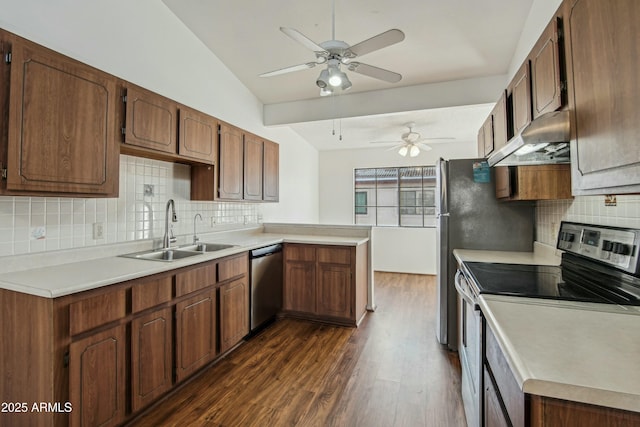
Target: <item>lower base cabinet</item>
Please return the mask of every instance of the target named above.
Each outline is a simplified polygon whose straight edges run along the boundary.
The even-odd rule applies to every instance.
[[[69,399],[73,405],[73,409],[70,414],[70,426],[117,426],[125,419],[126,375],[125,367],[127,346],[125,325],[120,325],[72,343],[69,350],[70,382],[70,394]]]
[[[224,353],[232,348],[244,338],[249,332],[249,288],[246,276],[230,282],[219,287],[220,347],[220,353]]]
[[[214,289],[185,300],[176,304],[176,380],[181,381],[212,360],[216,354],[216,291]]]
[[[368,273],[368,243],[356,246],[347,246],[292,244],[286,243],[284,249],[284,285],[283,302],[285,315],[308,318],[351,326],[357,325],[366,312]]]
[[[172,308],[166,308],[134,318],[131,324],[131,382],[132,408],[134,412],[143,408],[149,404],[172,387],[172,369],[173,365],[172,350]]]

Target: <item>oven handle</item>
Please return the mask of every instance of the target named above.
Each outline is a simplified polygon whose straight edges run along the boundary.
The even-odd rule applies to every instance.
[[[455,276],[454,281],[455,287],[460,296],[468,303],[475,307],[478,304],[473,297],[469,294],[468,290],[468,285],[464,285],[460,282],[464,279],[466,283],[466,280],[463,273],[459,270],[457,270]]]

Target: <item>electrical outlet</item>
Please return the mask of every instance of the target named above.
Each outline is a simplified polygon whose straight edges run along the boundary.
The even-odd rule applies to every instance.
[[[154,195],[154,185],[148,184],[144,184],[144,196],[148,196],[153,197]]]
[[[93,224],[93,239],[95,240],[99,240],[104,238],[104,224],[101,222],[97,222]]]

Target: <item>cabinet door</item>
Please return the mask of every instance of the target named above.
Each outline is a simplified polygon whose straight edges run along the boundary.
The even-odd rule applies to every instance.
[[[126,88],[126,106],[125,143],[136,146],[173,154],[176,154],[177,120],[177,103],[152,92],[127,83]]]
[[[70,426],[115,426],[120,424],[125,416],[125,404],[126,388],[125,384],[126,342],[125,326],[121,325],[75,342],[71,343],[69,364],[70,374],[69,394],[73,410],[70,415]]]
[[[172,312],[171,308],[165,308],[134,319],[131,324],[131,371],[132,393],[132,408],[135,412],[147,405],[172,387]]]
[[[572,71],[568,73],[572,81],[574,121],[575,129],[571,147],[574,194],[615,194],[640,192],[640,110],[636,104],[640,96],[640,80],[637,73],[640,68],[640,25],[640,3],[635,0],[618,0],[614,2],[605,2],[594,0],[576,0],[573,4],[568,20],[568,42]]]
[[[284,291],[284,302],[283,300],[284,309],[294,311],[310,313],[315,313],[316,309],[316,276],[315,261],[311,262],[299,261],[285,261],[285,268]]]
[[[498,100],[492,111],[493,131],[493,150],[498,150],[506,144],[508,139],[507,126],[506,94],[504,91],[502,95]]]
[[[263,201],[277,202],[279,199],[279,144],[269,141],[264,141],[264,153],[263,176]]]
[[[503,167],[494,167],[495,178],[496,192],[496,198],[501,199],[510,197],[512,193],[511,188],[510,172],[509,167]]]
[[[10,81],[6,192],[72,193],[102,196],[117,196],[119,173],[119,146],[116,139],[116,111],[117,87],[115,78],[81,63],[15,36],[10,38],[12,46]],[[3,49],[8,51],[8,40]]]
[[[219,154],[219,178],[218,182],[220,199],[239,200],[243,199],[243,135],[241,130],[226,124],[220,124]]]
[[[562,95],[561,88],[562,80],[560,64],[560,47],[558,39],[558,20],[554,18],[546,28],[534,47],[531,54],[532,103],[534,119],[545,113],[554,111],[558,109],[562,106]]]
[[[215,118],[185,106],[180,106],[179,111],[179,125],[178,154],[210,164],[214,164],[216,159],[218,132],[218,122]]]
[[[263,141],[255,136],[248,134],[244,134],[244,172],[243,199],[250,200],[260,201],[263,197]]]
[[[516,136],[525,126],[531,122],[532,115],[531,94],[530,60],[526,60],[514,77],[509,89],[512,97],[512,103],[513,132]]]
[[[482,129],[483,131],[483,138],[482,138],[484,145],[484,155],[485,157],[492,153],[494,149],[494,144],[493,121],[493,113],[487,119],[484,124]]]
[[[186,378],[215,357],[216,353],[216,291],[213,289],[182,301],[176,304],[176,380],[180,381]]]
[[[318,277],[316,285],[316,297],[317,305],[316,314],[344,318],[351,318],[352,316],[352,278],[350,265],[341,265],[318,263]]]
[[[477,141],[478,153],[478,157],[484,158],[485,157],[484,138],[484,125],[479,129],[478,134]]]
[[[225,352],[242,340],[249,332],[249,288],[246,276],[223,285],[219,287],[220,325],[220,353]]]

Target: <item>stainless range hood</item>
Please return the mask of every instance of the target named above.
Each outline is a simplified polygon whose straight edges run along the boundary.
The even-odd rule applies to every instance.
[[[569,111],[558,111],[547,113],[534,120],[524,128],[503,147],[490,155],[487,160],[490,166],[511,166],[526,165],[549,164],[570,163],[569,143],[570,137],[570,122]]]

